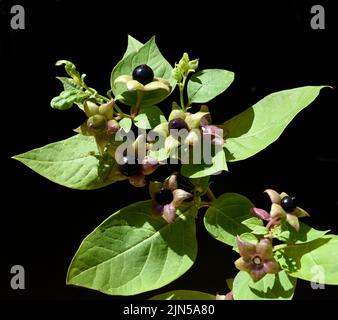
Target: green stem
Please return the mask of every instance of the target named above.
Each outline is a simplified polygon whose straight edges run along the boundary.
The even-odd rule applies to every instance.
[[[81,85],[88,91],[94,95],[95,97],[103,99],[105,102],[109,102],[111,99],[108,98],[99,94],[95,89],[89,87],[83,82]]]
[[[210,188],[208,188],[206,194],[211,202],[213,202],[217,199],[214,194]]]
[[[183,82],[179,85],[180,95],[180,101],[181,107],[184,112],[186,112],[186,109],[184,101],[184,90],[187,78],[185,75],[183,78]]]
[[[129,115],[124,113],[116,103],[114,106],[121,117],[122,115],[123,119],[124,117],[133,118]]]
[[[144,95],[144,92],[142,91],[138,91],[137,94],[137,100],[135,106],[132,108],[131,113],[131,117],[133,118],[138,115],[140,107],[141,102]]]

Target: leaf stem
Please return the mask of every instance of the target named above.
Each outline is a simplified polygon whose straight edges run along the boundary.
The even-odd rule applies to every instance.
[[[131,110],[131,117],[133,118],[138,115],[140,107],[141,102],[144,95],[144,92],[142,91],[137,91],[137,100],[135,105]]]
[[[114,107],[115,107],[120,116],[130,118],[131,118],[133,117],[123,112],[117,104],[115,103]]]
[[[187,76],[184,76],[183,78],[183,82],[179,84],[180,97],[180,101],[181,107],[184,112],[186,112],[186,109],[184,101],[184,90],[187,78]]]
[[[211,202],[213,202],[217,199],[216,197],[210,188],[211,187],[209,187],[206,192],[206,194]]]

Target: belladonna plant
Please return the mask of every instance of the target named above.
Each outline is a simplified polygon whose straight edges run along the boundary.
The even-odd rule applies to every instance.
[[[206,104],[225,91],[234,80],[234,73],[223,69],[198,70],[199,60],[190,58],[186,52],[173,66],[162,55],[152,37],[145,45],[129,36],[127,51],[111,72],[110,87],[106,97],[85,83],[85,74],[81,75],[72,62],[65,60],[58,61],[57,66],[64,66],[68,77],[59,77],[64,90],[50,102],[53,109],[65,110],[77,105],[87,118],[70,138],[13,157],[51,181],[70,188],[84,190],[98,189],[128,178],[131,188],[149,188],[149,199],[131,204],[110,215],[83,240],[69,266],[66,284],[93,289],[111,295],[133,295],[160,288],[172,282],[190,269],[196,258],[198,244],[195,231],[195,222],[199,208],[208,207],[204,216],[205,229],[217,240],[232,247],[238,254],[234,265],[238,270],[224,294],[178,290],[156,296],[153,299],[217,299],[221,300],[262,299],[291,299],[298,279],[313,281],[312,267],[320,266],[324,274],[320,281],[329,284],[338,284],[338,236],[312,228],[302,221],[310,221],[309,214],[302,207],[306,208],[306,203],[297,203],[296,196],[267,189],[272,204],[270,208],[258,208],[245,196],[234,193],[225,193],[216,197],[210,189],[211,183],[221,171],[227,171],[227,163],[247,159],[264,149],[276,140],[294,117],[314,100],[325,86],[305,86],[272,93],[233,118],[213,121],[211,108]],[[171,175],[155,179],[152,174],[164,165],[172,169]],[[171,101],[170,94],[177,88],[180,101]],[[163,111],[155,105],[162,101]]]

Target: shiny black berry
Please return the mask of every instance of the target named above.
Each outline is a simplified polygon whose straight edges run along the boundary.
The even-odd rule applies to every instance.
[[[126,156],[124,156],[119,162],[118,168],[121,173],[126,176],[129,177],[137,175],[141,172],[141,165],[137,163],[137,161],[133,158],[129,158]]]
[[[169,189],[161,188],[156,194],[155,196],[156,202],[160,204],[161,205],[165,205],[171,203],[173,199],[173,194],[171,190]]]
[[[169,130],[174,129],[179,130],[184,129],[188,130],[188,126],[184,120],[180,118],[176,118],[176,119],[171,120],[168,125],[168,128]]]
[[[154,73],[152,69],[147,65],[146,64],[142,64],[142,65],[137,66],[134,70],[132,74],[133,79],[139,82],[144,85],[145,85],[153,81],[154,77]]]
[[[287,212],[292,212],[295,208],[296,210],[296,202],[294,197],[286,196],[283,199],[282,197],[281,204],[282,208]]]

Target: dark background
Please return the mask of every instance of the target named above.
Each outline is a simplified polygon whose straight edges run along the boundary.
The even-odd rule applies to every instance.
[[[337,185],[338,169],[337,136],[337,64],[336,33],[337,13],[331,4],[323,1],[290,3],[282,2],[248,4],[244,1],[218,3],[191,4],[139,1],[137,5],[127,2],[118,5],[113,2],[76,3],[69,1],[28,2],[19,0],[14,3],[1,0],[0,4],[1,20],[0,34],[1,120],[1,202],[0,299],[11,300],[118,299],[97,292],[65,285],[66,269],[82,239],[110,214],[129,203],[148,198],[147,189],[131,188],[127,181],[95,191],[72,190],[52,183],[9,157],[70,136],[73,129],[82,122],[83,116],[77,108],[62,112],[49,107],[50,100],[60,92],[61,86],[55,76],[64,74],[63,68],[53,66],[58,59],[72,60],[80,72],[87,74],[87,83],[103,94],[109,89],[110,71],[123,55],[129,34],[143,42],[156,34],[157,43],[163,54],[171,64],[178,61],[185,50],[193,58],[200,57],[200,68],[222,68],[236,72],[235,81],[227,91],[209,104],[214,119],[219,123],[247,108],[271,92],[306,85],[332,85],[336,90],[324,89],[311,106],[299,114],[275,144],[248,160],[229,164],[229,172],[216,177],[213,189],[217,196],[225,192],[238,192],[248,197],[259,207],[269,208],[269,201],[262,191],[269,187],[295,195],[300,205],[311,213],[312,217],[303,220],[318,229],[331,229],[333,233],[338,233],[338,198]],[[224,290],[225,279],[234,276],[236,272],[233,262],[237,256],[231,249],[210,237],[202,226],[202,212],[198,219],[197,235],[199,243],[198,257],[193,267],[178,280],[164,288],[135,297],[147,298],[159,293],[175,289],[189,289],[215,293]],[[326,285],[325,290],[312,290],[308,282],[299,281],[294,299],[338,299],[338,287]],[[22,4],[26,11],[26,30],[10,30],[11,4]],[[10,287],[10,267],[16,264],[23,265],[26,271],[26,289],[14,291]],[[312,30],[310,9],[313,4],[323,4],[326,15],[326,30]],[[160,106],[169,111],[168,103]]]

